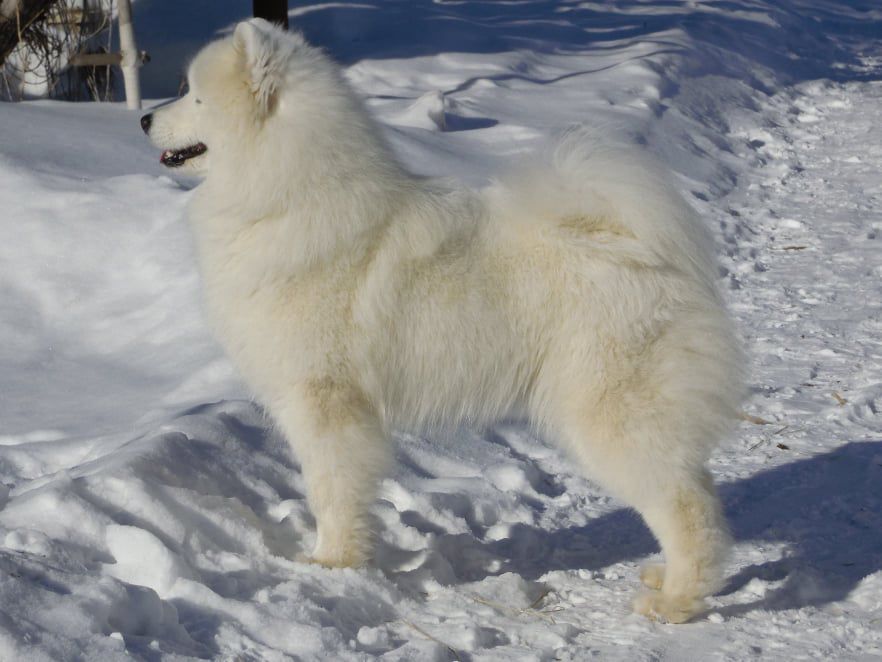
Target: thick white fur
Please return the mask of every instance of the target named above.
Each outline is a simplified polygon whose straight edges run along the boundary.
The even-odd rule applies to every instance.
[[[715,286],[715,269],[702,225],[663,172],[642,154],[595,140],[584,130],[566,134],[545,167],[477,193],[450,189],[408,174],[387,149],[376,126],[329,58],[300,38],[257,20],[239,25],[232,37],[206,46],[191,65],[189,95],[155,113],[151,137],[164,149],[204,141],[209,151],[184,167],[205,176],[190,204],[210,317],[232,358],[288,438],[301,461],[319,534],[313,559],[330,567],[363,563],[371,549],[366,514],[390,460],[389,430],[466,422],[482,426],[503,417],[522,414],[572,455],[587,473],[640,512],[660,542],[668,565],[648,568],[643,579],[653,590],[637,600],[640,612],[671,621],[684,621],[700,610],[703,597],[717,588],[729,538],[705,460],[736,414],[741,394],[741,357]]]

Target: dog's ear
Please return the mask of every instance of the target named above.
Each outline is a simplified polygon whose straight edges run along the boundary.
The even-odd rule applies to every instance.
[[[262,114],[267,114],[271,108],[274,96],[282,74],[277,68],[275,54],[277,50],[275,28],[266,20],[257,18],[241,22],[236,26],[233,36],[233,46],[243,55],[246,75],[257,105]]]

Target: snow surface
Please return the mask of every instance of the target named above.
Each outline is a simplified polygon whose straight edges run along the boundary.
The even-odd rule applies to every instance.
[[[386,481],[374,510],[380,538],[375,565],[360,570],[329,570],[288,560],[313,544],[314,532],[297,463],[248,395],[202,322],[191,242],[182,211],[193,183],[170,180],[131,114],[120,106],[43,102],[0,106],[0,660],[366,660],[584,660],[882,659],[882,39],[882,8],[870,1],[760,0],[638,2],[362,0],[356,3],[295,3],[291,22],[340,59],[412,169],[480,184],[509,159],[523,158],[570,122],[585,121],[645,144],[667,161],[719,240],[720,278],[753,359],[751,415],[712,460],[737,541],[727,584],[704,617],[680,627],[656,624],[629,613],[639,565],[658,551],[640,519],[575,472],[566,458],[514,423],[432,439],[401,435],[398,472]],[[148,95],[173,94],[185,55],[236,20],[247,3],[137,1],[138,42],[155,56],[143,73]],[[176,11],[193,19],[176,25]]]

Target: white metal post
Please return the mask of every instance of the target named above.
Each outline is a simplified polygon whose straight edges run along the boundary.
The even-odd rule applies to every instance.
[[[121,67],[123,75],[127,107],[131,109],[141,109],[141,97],[139,79],[140,56],[136,46],[131,16],[131,7],[130,0],[118,0],[118,16],[121,54],[122,56]]]

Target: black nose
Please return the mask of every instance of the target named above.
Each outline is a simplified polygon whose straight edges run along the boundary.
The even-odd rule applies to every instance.
[[[145,134],[149,134],[149,132],[152,122],[152,113],[142,116],[140,120],[140,124]]]

